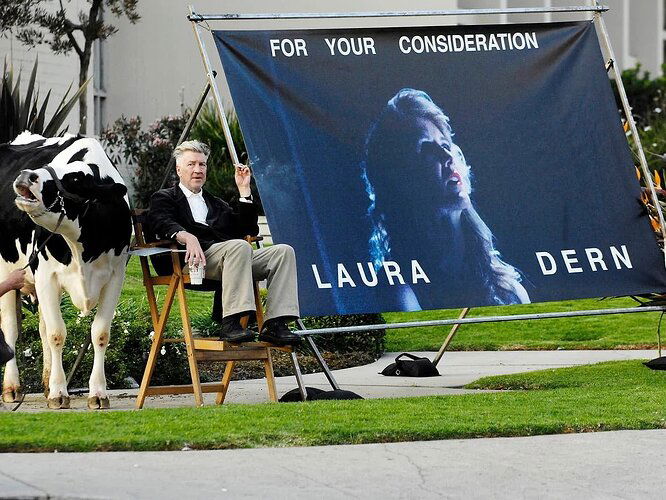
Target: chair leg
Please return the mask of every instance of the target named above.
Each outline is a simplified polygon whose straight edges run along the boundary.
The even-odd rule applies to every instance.
[[[153,321],[154,335],[146,365],[135,405],[137,409],[141,409],[144,404],[148,387],[154,371],[157,359],[157,355],[160,350],[162,345],[163,335],[168,317],[174,300],[176,290],[180,281],[178,276],[173,276],[169,285],[164,302],[161,314],[159,314],[157,324]],[[149,295],[149,303],[151,299],[156,302],[150,304],[151,308],[157,311],[156,300],[154,295]]]
[[[269,400],[272,402],[277,402],[277,392],[273,369],[272,358],[270,349],[267,348],[267,357],[264,361],[264,366],[266,377],[267,384],[268,388]]]
[[[216,401],[217,405],[223,404],[226,397],[227,392],[231,379],[233,370],[235,365],[235,361],[227,361],[225,369],[221,383],[222,385],[222,390],[217,394]]]
[[[192,383],[194,397],[196,406],[203,406],[203,395],[201,387],[198,365],[194,348],[194,343],[184,286],[181,279],[177,290],[184,336],[186,346],[188,361]]]
[[[290,353],[292,362],[294,369],[294,373],[301,396],[301,401],[307,401],[307,394],[302,375],[301,369],[297,359],[296,353],[293,349]]]

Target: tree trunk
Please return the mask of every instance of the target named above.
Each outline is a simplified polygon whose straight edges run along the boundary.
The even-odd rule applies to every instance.
[[[79,97],[79,118],[80,122],[79,133],[83,135],[87,134],[87,120],[88,116],[87,95],[88,90],[86,85],[86,87]],[[86,81],[88,77],[88,72],[90,61],[91,51],[91,47],[87,43],[80,58],[79,81],[79,86],[82,86]]]

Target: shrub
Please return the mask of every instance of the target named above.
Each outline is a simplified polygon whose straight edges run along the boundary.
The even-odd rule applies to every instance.
[[[659,77],[652,79],[650,73],[646,71],[641,73],[641,67],[639,63],[636,67],[625,70],[621,74],[624,87],[627,94],[628,100],[632,108],[632,114],[640,127],[648,126],[653,119],[660,119],[661,110],[666,110],[666,77]],[[615,81],[613,79],[612,84],[618,109],[622,109],[622,105]]]
[[[368,352],[377,360],[385,351],[385,330],[371,330],[354,333],[319,335],[315,336],[315,340],[320,350],[344,354],[355,352]],[[356,314],[358,315],[312,317],[303,319],[306,329],[325,328],[377,324],[385,323],[382,314]]]
[[[101,136],[108,154],[112,161],[117,162],[125,161],[135,170],[132,179],[134,190],[134,201],[137,207],[148,207],[151,195],[159,189],[165,176],[171,155],[175,147],[189,117],[189,111],[180,116],[169,115],[153,122],[146,131],[141,130],[142,121],[140,117],[127,118],[123,116],[114,122],[112,126],[103,130]],[[167,188],[175,180],[176,176],[174,169],[167,178]]]

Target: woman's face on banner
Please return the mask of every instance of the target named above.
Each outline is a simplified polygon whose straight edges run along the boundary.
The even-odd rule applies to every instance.
[[[415,121],[417,142],[416,150],[419,165],[423,168],[421,182],[426,192],[432,195],[443,204],[439,208],[445,210],[460,210],[469,207],[471,188],[469,174],[470,170],[459,147],[453,143],[452,139],[447,130],[443,130],[434,122],[426,118],[419,118]]]

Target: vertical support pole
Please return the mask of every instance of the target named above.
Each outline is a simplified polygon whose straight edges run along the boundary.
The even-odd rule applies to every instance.
[[[627,122],[628,123],[637,148],[642,172],[653,203],[658,214],[662,237],[666,246],[666,224],[662,210],[649,169],[646,158],[626,93],[617,63],[613,63],[611,68],[613,72]],[[602,36],[603,45],[607,55],[612,61],[618,61],[615,57],[604,21],[600,12],[594,12],[594,22]],[[665,265],[666,267],[666,252],[664,252]]]
[[[215,80],[214,74],[200,33],[197,21],[191,21],[195,36],[197,40],[201,57],[207,74],[208,81],[212,89],[214,100],[216,104],[220,120],[230,156],[234,164],[239,163],[239,159],[235,147],[222,102],[221,96]],[[190,14],[193,15],[194,11],[192,6],[189,6]]]

